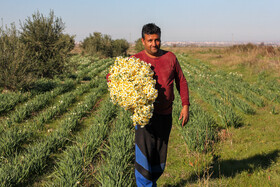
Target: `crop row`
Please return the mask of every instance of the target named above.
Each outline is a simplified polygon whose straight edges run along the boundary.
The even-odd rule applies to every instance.
[[[212,106],[218,114],[220,120],[223,127],[229,127],[231,126],[238,127],[241,125],[243,120],[241,116],[234,111],[231,106],[227,104],[224,100],[218,98],[213,94],[206,89],[205,90],[202,86],[201,88],[196,90],[199,95],[201,96],[204,101],[212,105]]]
[[[74,55],[76,56],[73,56],[70,58],[70,62],[69,62],[71,65],[76,64],[74,65],[78,67],[75,69],[80,70],[81,70],[88,67],[93,63],[95,63],[93,62],[100,60],[97,58],[87,56],[89,57],[83,57],[79,55]]]
[[[15,111],[13,111],[6,120],[2,120],[2,123],[7,125],[8,127],[15,123],[19,123],[30,116],[33,112],[43,108],[50,103],[50,100],[62,93],[64,93],[74,88],[75,84],[75,82],[70,79],[63,84],[51,91],[46,92],[42,94],[40,94],[36,96],[31,100],[19,107],[17,107]],[[100,72],[107,68],[111,63],[107,63],[96,69],[92,72],[91,71],[91,76],[94,77]]]
[[[92,64],[86,68],[83,69],[77,72],[77,80],[81,81],[82,80],[89,80],[93,77],[91,75],[97,70],[95,69],[107,67],[108,63],[108,62],[112,62],[112,59],[102,59],[104,60],[99,60],[99,61]]]
[[[26,123],[21,125],[20,128],[18,126],[9,128],[4,130],[5,133],[1,132],[0,143],[1,141],[0,150],[0,156],[9,156],[12,154],[16,153],[20,145],[30,137],[34,138],[35,132],[40,129],[42,129],[43,125],[53,119],[56,115],[60,115],[64,113],[68,108],[71,104],[75,102],[77,97],[88,91],[90,88],[97,87],[99,83],[103,81],[107,71],[105,72],[104,67],[96,68],[95,74],[92,74],[93,77],[102,71],[105,73],[100,74],[100,78],[95,78],[91,81],[87,83],[83,84],[70,92],[60,96],[59,100],[51,106],[47,108],[36,116],[35,118]],[[112,63],[107,63],[105,67],[108,66]]]
[[[201,108],[193,98],[190,99],[190,103],[191,103],[190,107],[189,116],[189,121],[186,126],[182,127],[181,126],[181,121],[178,120],[178,116],[180,116],[181,109],[180,98],[179,100],[179,95],[176,91],[175,97],[172,117],[173,115],[173,124],[175,124],[179,129],[180,127],[180,132],[189,150],[194,151],[202,152],[212,150],[213,146],[217,139],[217,124],[212,116],[206,111]]]
[[[30,92],[10,92],[2,94],[0,94],[0,115],[8,112],[11,110],[13,110],[16,105],[20,103],[24,102],[33,97],[39,94],[46,93],[47,91],[51,91],[55,88],[60,89],[58,88],[64,85],[59,82],[62,82],[58,79],[52,79],[54,80],[46,79],[41,79],[32,84]],[[89,77],[92,75],[87,75],[87,72],[98,69],[97,67],[108,64],[108,63],[112,62],[112,59],[102,60],[95,58],[84,57],[76,56],[75,56],[71,58],[72,63],[78,64],[78,70],[75,75],[75,77],[79,77],[81,78],[77,80],[81,80],[85,77]],[[90,73],[93,74],[95,73]]]
[[[280,96],[278,88],[279,88],[279,83],[275,82],[266,87],[267,81],[260,81],[257,83],[250,84],[242,79],[242,75],[235,73],[227,73],[223,71],[213,71],[211,67],[198,60],[193,59],[181,54],[177,56],[189,84],[189,88],[194,95],[190,98],[191,102],[190,111],[190,122],[180,131],[187,145],[190,150],[199,151],[207,150],[212,147],[213,143],[217,140],[217,136],[218,126],[225,128],[225,127],[232,126],[237,127],[243,124],[243,117],[234,110],[238,110],[246,115],[255,115],[256,111],[255,107],[262,107],[266,105],[267,101],[278,102]],[[214,110],[214,114],[212,111],[209,113],[201,108],[197,102],[192,98],[198,96]],[[178,126],[181,126],[180,122],[176,120],[180,113],[180,104],[178,99],[174,100],[174,108],[173,113],[175,117],[173,120]],[[174,98],[178,98],[178,94]]]
[[[75,84],[73,80],[70,79],[60,86],[51,91],[46,92],[42,94],[40,94],[36,96],[31,100],[17,108],[12,112],[4,123],[9,127],[15,124],[15,123],[19,123],[31,116],[31,114],[35,111],[41,110],[43,108],[50,103],[50,102],[53,98],[74,88]]]
[[[59,79],[43,79],[45,78],[35,81],[37,82],[32,83],[31,88],[29,92],[25,91],[13,92],[8,92],[0,95],[1,102],[0,105],[0,114],[3,114],[7,113],[15,108],[17,104],[22,103],[31,99],[34,97],[47,92],[52,91],[56,88],[62,87],[66,84],[61,82]]]
[[[18,147],[28,138],[32,136],[34,137],[35,133],[40,129],[42,129],[43,125],[52,120],[55,116],[60,115],[67,111],[69,106],[75,102],[77,97],[83,94],[93,88],[101,81],[95,80],[95,82],[87,84],[84,84],[78,87],[74,90],[65,94],[61,95],[58,101],[53,105],[49,107],[40,113],[33,119],[26,123],[20,126],[15,126],[11,128],[5,129],[5,133],[1,133],[0,142],[2,142],[0,146],[0,156],[9,156],[17,151]]]
[[[209,84],[207,84],[207,79],[198,78],[195,76],[190,76],[189,77],[190,73],[188,73],[188,78],[190,89],[198,93],[204,101],[210,104],[215,110],[217,112],[221,122],[222,127],[227,127],[232,126],[237,127],[241,125],[242,123],[242,117],[234,111],[230,105],[226,102],[226,100],[218,98],[216,94],[211,93],[210,90],[213,90],[214,86]],[[184,71],[185,69],[184,64],[182,67]]]
[[[204,110],[191,95],[190,102],[191,103],[190,110],[190,119],[187,125],[182,128],[181,123],[176,119],[180,114],[181,107],[178,97],[179,96],[176,92],[173,111],[173,122],[181,129],[180,131],[187,145],[190,150],[202,152],[203,151],[209,151],[217,140],[218,124],[224,127],[232,126],[237,127],[243,124],[243,117],[232,108],[235,108],[245,114],[255,115],[256,111],[247,101],[259,107],[266,105],[261,94],[254,92],[254,86],[244,81],[240,75],[233,73],[226,73],[221,71],[213,72],[209,66],[202,63],[194,63],[193,60],[185,56],[179,56],[179,60],[180,62],[189,84],[189,88],[194,95],[198,94],[205,102],[211,105],[214,110],[214,115],[219,117],[219,124],[216,118],[212,117],[213,113],[210,113]]]
[[[0,102],[1,100],[0,107],[0,114],[7,112],[13,109],[16,105],[17,104],[26,101],[30,96],[30,94],[28,93],[22,93],[18,92],[16,93],[0,94]]]
[[[90,165],[93,163],[101,149],[100,148],[105,138],[108,134],[109,128],[109,124],[116,115],[117,109],[108,98],[98,109],[98,113],[95,117],[91,126],[87,129],[86,129],[85,133],[80,136],[76,139],[74,144],[66,148],[61,157],[56,163],[55,169],[52,175],[51,182],[49,182],[49,186],[74,186],[79,185],[86,184],[86,179],[91,176],[91,172]]]
[[[108,143],[103,150],[104,151],[103,160],[99,171],[96,178],[100,182],[101,186],[135,186],[133,178],[134,173],[132,163],[133,157],[134,137],[132,121],[128,112],[126,112],[122,109],[118,115],[114,128],[108,139]]]
[[[209,88],[216,89],[220,89],[220,92],[238,93],[239,94],[245,99],[248,101],[261,107],[264,106],[264,101],[254,93],[252,91],[248,90],[248,85],[247,83],[247,87],[244,87],[245,84],[240,75],[231,73],[228,74],[222,71],[214,72],[211,71],[210,67],[207,66],[203,64],[199,65],[187,62],[187,61],[188,60],[183,58],[184,65],[189,72],[188,73],[193,75],[191,76],[197,79],[200,79],[200,83],[205,81],[208,82],[203,84],[209,84]]]
[[[67,115],[60,121],[59,126],[54,132],[47,136],[37,143],[29,146],[24,154],[17,154],[13,157],[2,162],[0,170],[0,184],[3,186],[22,185],[27,182],[28,178],[34,174],[38,174],[42,172],[45,167],[47,166],[47,162],[50,155],[58,150],[58,148],[65,146],[67,142],[68,138],[73,130],[78,126],[81,119],[84,116],[90,111],[95,104],[98,98],[106,92],[106,87],[104,87],[104,84],[100,84],[99,87],[93,89],[90,94],[86,96],[85,100],[79,104]]]
[[[32,106],[33,110],[29,110],[27,114],[24,114],[21,121],[17,121],[19,123],[31,116],[30,114],[34,115],[34,112],[43,108],[43,104],[40,103],[40,96],[47,93],[50,93],[57,96],[60,95],[51,106],[38,113],[32,120],[30,118],[25,124],[15,125],[15,119],[12,123],[10,117],[1,122],[7,125],[5,129],[3,127],[0,140],[1,144],[0,149],[1,156],[0,165],[0,183],[5,186],[24,184],[31,175],[35,173],[39,174],[44,168],[47,163],[47,160],[52,153],[57,151],[59,147],[64,146],[67,141],[67,136],[71,135],[71,131],[74,130],[82,116],[86,115],[95,103],[97,99],[107,91],[105,77],[107,73],[105,69],[114,62],[108,60],[106,63],[100,62],[99,66],[89,72],[93,79],[89,82],[85,82],[73,90],[76,86],[77,82],[69,80],[72,84],[71,87],[72,91],[67,93],[67,90],[60,86],[51,91],[48,91],[42,94],[37,95],[26,103],[16,108],[9,116],[14,115],[15,111],[25,108],[25,106]],[[59,124],[56,130],[43,137],[38,141],[31,144],[25,148],[19,153],[16,148],[30,136],[33,140],[35,132],[43,127],[43,124],[48,122],[56,116],[61,114],[68,110],[69,106],[76,101],[77,96],[89,91],[91,92],[85,98],[83,104],[79,103],[64,116],[63,120],[59,120]],[[46,106],[53,102],[55,96],[54,96],[46,102],[43,98],[43,103],[45,102]],[[37,101],[40,106],[36,106],[33,101]],[[66,93],[61,96],[60,93]],[[100,74],[101,70],[104,72]],[[69,82],[65,82],[64,85],[68,83]],[[14,155],[13,158],[9,156]]]
[[[260,96],[264,97],[270,101],[275,101],[280,103],[280,84],[276,80],[272,81],[265,81],[262,79],[257,83],[250,84],[242,79],[242,75],[235,73],[226,73],[222,71],[213,72],[210,67],[204,64],[200,60],[196,60],[196,63],[190,63],[186,61],[191,61],[193,60],[184,56],[180,56],[182,61],[189,66],[187,68],[191,68],[196,75],[199,75],[213,82],[215,87],[220,86],[227,90],[240,94],[248,101],[254,103],[256,106],[263,107],[265,104],[264,100]]]

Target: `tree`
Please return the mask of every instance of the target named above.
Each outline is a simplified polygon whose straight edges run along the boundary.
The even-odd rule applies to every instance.
[[[103,57],[113,57],[122,55],[126,55],[127,50],[129,47],[129,45],[127,41],[123,39],[112,40],[110,36],[108,35],[103,35],[99,32],[94,32],[93,35],[91,33],[89,37],[85,38],[82,44],[82,46],[87,53],[91,55],[95,55]]]
[[[142,43],[141,38],[140,38],[134,42],[137,43],[135,45],[135,49],[137,53],[145,49],[144,48],[144,47]]]
[[[113,56],[125,56],[127,55],[127,51],[129,47],[129,43],[124,39],[116,39],[118,40],[114,40],[113,43]]]
[[[99,32],[94,32],[93,35],[91,33],[88,38],[87,36],[86,38],[85,38],[82,44],[82,46],[85,50],[88,53],[92,55],[95,53],[96,53],[101,50],[102,36],[103,35]]]
[[[82,46],[87,53],[91,55],[99,55],[97,56],[103,55],[104,52],[102,51],[105,49],[103,41],[104,40],[102,34],[99,32],[94,32],[92,36],[92,34],[89,35],[89,37],[85,38],[82,44]]]
[[[27,60],[26,53],[26,46],[21,42],[19,38],[19,34],[14,24],[12,24],[10,28],[5,29],[0,27],[0,87],[4,87],[4,88],[12,90],[16,90],[26,86],[31,83],[35,79],[33,78],[34,68],[33,70],[34,65],[31,60]]]
[[[102,46],[101,44],[102,48],[101,51],[100,51],[102,55],[104,55],[106,57],[113,57],[113,44],[112,46],[113,41],[109,35],[104,35],[102,39]]]
[[[22,30],[20,40],[25,44],[27,48],[26,55],[30,61],[34,62],[37,76],[42,77],[48,77],[52,78],[53,76],[58,74],[62,72],[67,59],[68,54],[74,47],[74,36],[65,35],[63,32],[65,28],[65,24],[63,23],[61,18],[55,17],[54,12],[50,11],[48,18],[39,13],[39,10],[38,12],[27,18],[24,23],[21,23],[21,28]]]

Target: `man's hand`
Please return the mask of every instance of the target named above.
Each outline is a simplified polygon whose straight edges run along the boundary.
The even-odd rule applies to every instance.
[[[181,113],[179,119],[179,120],[183,119],[182,123],[182,127],[184,127],[187,123],[189,119],[189,106],[188,105],[184,105],[181,111]]]

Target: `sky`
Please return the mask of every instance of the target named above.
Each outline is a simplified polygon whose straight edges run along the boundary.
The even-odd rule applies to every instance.
[[[154,23],[160,27],[162,32],[161,41],[187,41],[202,42],[206,41],[215,42],[219,41],[264,42],[280,42],[280,0],[140,0],[56,0],[0,0],[0,13],[1,25],[8,26],[14,22],[20,31],[20,21],[23,22],[29,17],[38,11],[47,17],[52,9],[56,17],[60,17],[65,24],[65,33],[75,36],[75,41],[82,41],[91,34],[95,32],[99,32],[109,35],[114,39],[125,39],[129,42],[133,42],[141,37],[141,30],[143,25],[149,23]]]

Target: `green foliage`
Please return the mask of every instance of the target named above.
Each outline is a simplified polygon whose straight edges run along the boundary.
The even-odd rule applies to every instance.
[[[109,35],[103,35],[99,32],[94,32],[93,35],[91,33],[90,36],[84,39],[82,46],[87,53],[91,55],[96,55],[102,57],[113,57],[122,55],[126,55],[126,52],[129,47],[129,45],[127,41],[123,39],[114,40],[113,41]]]
[[[129,43],[124,39],[116,39],[118,40],[114,40],[113,43],[113,55],[114,57],[119,56],[125,56],[127,55],[127,51],[129,47]]]
[[[93,35],[91,33],[89,37],[85,38],[82,44],[82,46],[87,53],[91,55],[103,56],[112,55],[111,50],[111,46],[108,46],[108,43],[111,43],[111,39],[108,35],[102,36],[103,35],[99,32],[94,32]],[[110,40],[109,42],[107,41]]]
[[[256,114],[256,110],[249,105],[249,104],[242,100],[237,97],[236,98],[233,94],[231,95],[229,94],[228,96],[230,100],[229,100],[232,105],[234,106],[242,112],[246,114],[250,114],[252,115]]]
[[[53,92],[52,98],[63,92],[67,92],[66,93],[57,97],[56,102],[47,107],[36,115],[32,120],[28,120],[24,123],[19,126],[10,117],[2,121],[3,124],[0,125],[0,140],[1,144],[0,149],[0,156],[3,155],[6,157],[10,157],[15,154],[17,154],[24,149],[21,149],[22,144],[28,142],[32,133],[32,140],[40,130],[44,130],[46,128],[46,124],[53,120],[67,111],[70,106],[77,101],[77,98],[85,93],[94,91],[95,95],[96,86],[106,90],[106,82],[104,78],[107,72],[104,68],[97,68],[94,75],[92,72],[92,77],[96,77],[89,82],[77,86],[75,90],[68,91],[71,89],[71,85],[74,81],[69,80],[67,84],[63,84],[57,85],[58,87],[51,91]],[[26,114],[30,113],[30,109],[36,109],[44,103],[45,99],[41,96],[48,93],[46,89],[46,93],[42,93],[42,95],[35,96],[35,98],[26,103],[22,107],[18,107],[18,112],[14,112],[10,114],[19,120],[18,115],[19,114]],[[106,106],[102,107],[105,109],[99,113],[100,117],[94,118],[97,120],[96,124],[100,124],[102,123],[99,118],[103,120],[103,118],[109,119],[112,117],[112,113],[110,109],[114,110],[112,107],[113,104],[109,101],[108,101]],[[93,154],[92,147],[91,145],[90,147],[86,149],[87,154]],[[107,67],[112,63],[107,61],[105,64]],[[103,59],[96,63],[104,64]],[[88,139],[84,141],[88,143],[91,141]],[[95,132],[96,130],[92,129],[90,132]],[[96,133],[100,136],[101,131]],[[20,115],[22,119],[26,116]],[[83,141],[87,137],[83,136]],[[1,94],[0,97],[7,95]],[[104,119],[105,123],[109,122]],[[99,74],[98,78],[95,76]],[[98,142],[94,140],[95,144]],[[107,126],[104,124],[105,128]],[[5,127],[5,130],[2,128]],[[68,88],[68,90],[64,90]],[[101,73],[99,72],[104,71]],[[62,87],[63,89],[59,88]]]
[[[5,123],[9,126],[14,123],[18,123],[22,122],[26,118],[31,116],[33,112],[40,110],[49,104],[49,103],[53,98],[62,93],[66,92],[70,90],[75,86],[73,81],[72,80],[68,80],[63,84],[51,91],[45,92],[41,94],[35,96],[34,98],[23,105],[17,108],[10,114],[8,119]]]
[[[181,109],[181,105],[178,92],[175,92],[175,97],[173,111],[173,123],[174,123],[179,127],[180,131],[181,134],[187,146],[190,151],[204,152],[208,152],[213,150],[214,143],[216,143],[217,139],[217,124],[212,116],[207,112],[200,107],[195,100],[191,100],[190,110],[189,115],[189,121],[186,126],[185,125],[182,129],[181,125],[181,121],[178,120],[178,116],[180,115]]]
[[[19,35],[14,24],[9,28],[4,29],[0,27],[0,86],[8,89],[15,90],[19,89],[29,84],[33,81],[33,64],[31,60],[27,60],[26,51],[26,46],[20,42]]]
[[[26,148],[25,154],[16,154],[15,157],[11,158],[9,162],[5,165],[1,165],[0,170],[0,183],[4,186],[21,186],[28,181],[33,174],[37,174],[41,173],[46,166],[48,160],[52,153],[65,145],[72,131],[78,126],[80,121],[82,117],[86,116],[88,113],[96,103],[96,102],[101,95],[103,95],[107,88],[103,84],[99,84],[97,88],[92,89],[91,94],[87,95],[84,101],[76,106],[68,115],[66,115],[64,119],[60,121],[59,128],[55,132],[41,140],[37,143]]]
[[[125,186],[135,186],[133,174],[133,128],[128,112],[121,111],[109,101],[109,97],[103,97],[107,89],[105,76],[108,72],[108,67],[113,63],[112,59],[98,59],[90,57],[73,56],[71,59],[76,66],[72,74],[76,76],[76,80],[40,79],[30,85],[28,92],[7,92],[0,94],[0,186]],[[179,59],[188,81],[191,95],[190,118],[188,124],[182,128],[181,123],[178,119],[181,109],[181,101],[177,92],[173,106],[173,125],[177,126],[172,129],[169,145],[168,166],[159,181],[159,186],[190,186],[194,185],[225,186],[251,185],[260,186],[277,186],[279,182],[279,163],[277,159],[279,154],[275,147],[279,147],[279,103],[274,102],[279,94],[279,82],[273,82],[269,79],[261,80],[254,84],[249,84],[239,76],[217,71],[208,66],[204,66],[203,62],[189,63],[190,59],[185,57]],[[218,127],[226,127],[226,122],[231,126],[237,124],[231,114],[235,109],[243,111],[242,115],[244,124],[243,128],[228,128],[217,135]],[[267,107],[260,108],[252,102],[246,99],[241,89],[245,89],[257,98],[262,98],[265,102]],[[82,81],[86,77],[91,77],[91,81]],[[207,170],[212,178],[205,178]],[[251,116],[252,109],[257,113]],[[186,152],[185,145],[189,148]],[[272,95],[268,99],[267,94]]]
[[[140,52],[140,51],[144,50],[144,47],[142,43],[141,38],[139,38],[139,39],[135,41],[135,48],[136,52]]]
[[[76,140],[77,144],[75,144],[65,150],[64,155],[59,161],[57,165],[58,165],[54,174],[54,178],[55,176],[53,183],[49,186],[74,186],[78,184],[83,184],[86,176],[90,175],[86,170],[87,166],[88,168],[92,162],[101,149],[100,148],[108,132],[109,123],[115,116],[117,109],[108,98],[105,102],[103,102],[99,109],[99,113],[93,121],[93,123],[87,131],[80,137]]]
[[[189,149],[192,151],[196,151],[200,152],[205,151],[211,151],[213,148],[213,146],[216,141],[217,137],[217,133],[213,127],[215,127],[216,123],[212,116],[211,116],[200,108],[200,107],[194,104],[191,109],[190,112],[190,120],[188,125],[181,132]]]
[[[133,178],[133,171],[131,167],[133,156],[134,135],[131,130],[132,125],[132,121],[130,120],[129,113],[122,109],[119,114],[115,125],[115,128],[110,135],[108,139],[109,144],[104,151],[107,155],[103,156],[104,162],[100,171],[97,176],[97,180],[101,183],[101,186],[135,186]]]
[[[25,91],[29,90],[33,95],[35,95],[49,91],[50,91],[57,87],[58,85],[59,87],[59,80],[55,79],[49,79],[43,78],[41,79],[40,79],[30,84],[28,87],[24,88]]]
[[[25,23],[21,23],[21,30],[20,34],[13,23],[10,28],[0,28],[0,87],[2,87],[13,90],[17,90],[28,87],[33,82],[35,82],[38,77],[49,77],[51,78],[60,73],[64,70],[65,63],[67,62],[68,53],[74,48],[74,37],[62,33],[64,29],[64,24],[60,18],[56,18],[53,11],[52,10],[47,18],[38,12],[27,18]]]
[[[14,154],[18,152],[18,147],[17,145],[24,141],[33,134],[27,131],[29,130],[27,130],[22,131],[21,129],[16,126],[12,131],[8,131],[2,134],[2,135],[0,138],[0,156],[2,156],[6,157],[10,155]]]
[[[58,163],[58,166],[56,174],[56,180],[53,182],[56,184],[52,184],[48,186],[79,186],[81,179],[83,179],[84,159],[82,150],[78,147],[73,146],[66,149],[68,150],[64,152],[64,157],[61,158]]]
[[[27,93],[13,92],[9,93],[2,94],[0,95],[0,99],[1,103],[0,104],[0,114],[7,112],[13,109],[16,105],[17,104],[25,101],[29,98],[31,94]]]
[[[75,37],[63,34],[63,31],[65,27],[63,22],[61,18],[55,17],[54,12],[50,11],[49,15],[50,16],[46,17],[38,12],[33,14],[32,17],[28,17],[21,25],[22,30],[20,40],[25,44],[26,48],[26,57],[35,64],[34,69],[36,71],[36,75],[42,77],[54,77],[54,75],[61,73],[67,60],[68,53],[74,48],[74,38]]]

